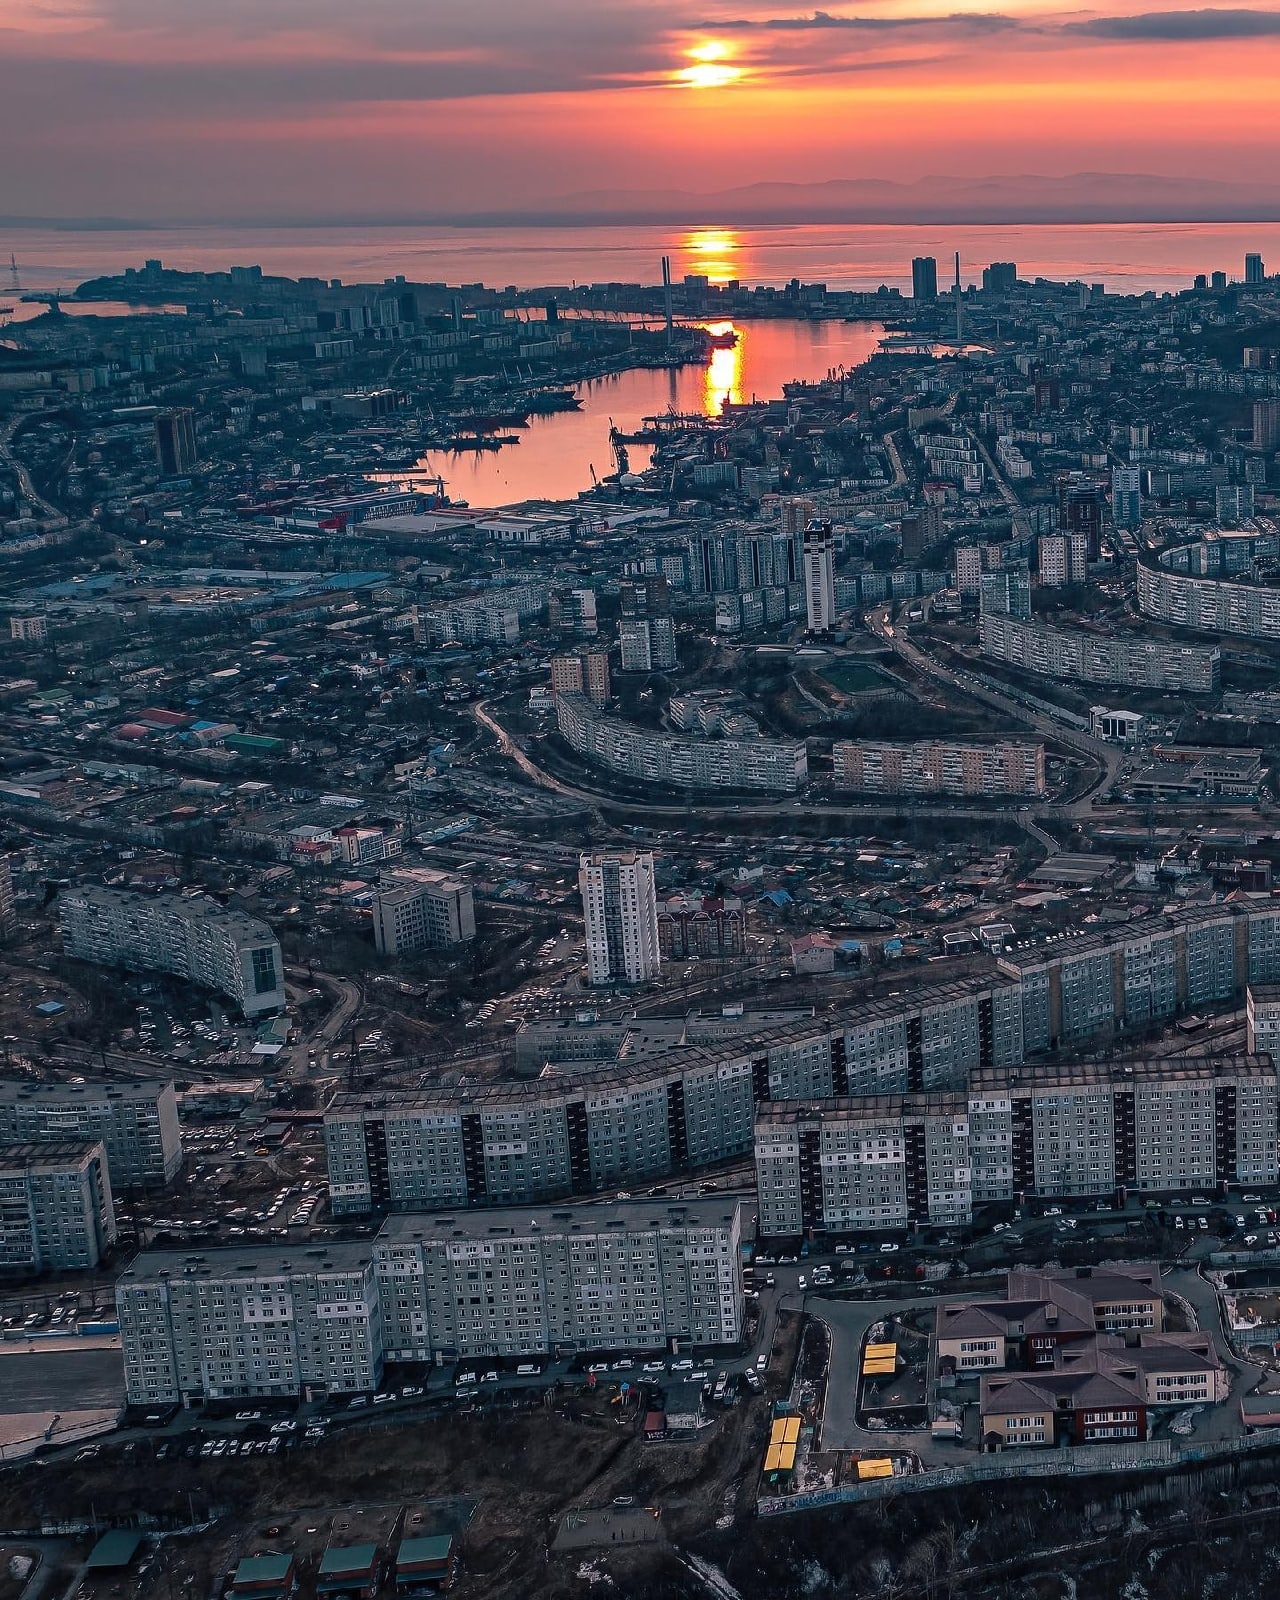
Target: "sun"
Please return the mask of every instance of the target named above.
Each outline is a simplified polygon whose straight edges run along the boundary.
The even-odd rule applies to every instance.
[[[686,51],[690,63],[678,71],[677,78],[684,86],[697,89],[718,89],[732,84],[743,78],[743,69],[730,61],[731,48],[725,41],[707,40]]]

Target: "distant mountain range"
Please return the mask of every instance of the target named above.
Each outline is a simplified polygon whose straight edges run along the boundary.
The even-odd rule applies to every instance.
[[[698,223],[752,224],[824,222],[924,224],[1211,222],[1280,220],[1280,179],[1254,182],[1139,174],[1081,173],[1064,176],[1011,175],[979,178],[935,176],[904,183],[881,179],[836,179],[813,183],[767,182],[703,193],[675,190],[596,190],[565,195],[527,208],[472,212],[452,220],[489,224]]]
[[[834,179],[817,182],[763,182],[702,193],[676,189],[583,191],[510,206],[465,210],[444,206],[432,212],[217,218],[134,219],[0,216],[0,225],[71,231],[132,230],[197,225],[259,227],[475,225],[572,226],[597,224],[750,225],[823,223],[950,225],[1247,222],[1280,221],[1280,179],[1243,180],[1130,173],[1084,172],[1067,175],[928,176],[907,183],[877,178]]]

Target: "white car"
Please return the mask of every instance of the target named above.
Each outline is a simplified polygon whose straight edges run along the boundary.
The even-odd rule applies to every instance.
[[[675,1372],[679,1371],[690,1372],[694,1369],[693,1359],[683,1358],[671,1362],[671,1370]]]
[[[654,1361],[645,1362],[642,1369],[644,1373],[663,1373],[666,1369],[664,1361]]]
[[[262,1415],[261,1411],[255,1410],[240,1411],[236,1413],[236,1420],[243,1422],[255,1421],[260,1420]]]
[[[455,1383],[457,1387],[474,1385],[477,1381],[477,1374],[473,1371],[467,1371],[456,1374]]]
[[[277,1435],[282,1435],[292,1433],[297,1430],[298,1425],[295,1421],[286,1419],[273,1424],[271,1428],[271,1433]]]
[[[807,1277],[803,1274],[799,1274],[797,1281],[797,1287],[802,1290],[807,1289],[808,1283]]]
[[[897,1243],[887,1242],[881,1244],[879,1248],[881,1253],[895,1253],[900,1249]]]
[[[610,1370],[608,1363],[595,1363],[590,1365],[587,1370],[589,1374],[597,1374],[606,1373]]]

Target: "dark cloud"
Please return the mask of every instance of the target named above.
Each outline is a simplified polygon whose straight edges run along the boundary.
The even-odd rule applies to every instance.
[[[1063,25],[1063,32],[1101,39],[1174,42],[1280,36],[1280,13],[1253,9],[1201,9],[1197,10],[1142,13],[1125,16],[1103,17]]]
[[[892,31],[902,29],[929,29],[946,31],[985,33],[1018,29],[1025,25],[1018,19],[1001,13],[958,13],[939,16],[871,17],[817,11],[805,16],[756,19],[730,19],[693,25],[711,31],[768,31],[784,33],[837,30]]]

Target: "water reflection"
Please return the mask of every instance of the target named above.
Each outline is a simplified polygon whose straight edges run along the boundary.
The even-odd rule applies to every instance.
[[[741,238],[734,229],[698,229],[687,234],[682,243],[688,260],[686,270],[692,274],[705,276],[712,282],[725,282],[743,277],[740,266]]]
[[[713,348],[705,372],[703,399],[703,413],[713,417],[720,415],[726,402],[737,404],[742,400],[741,384],[745,350],[746,330],[736,329],[733,321],[720,321],[703,325],[707,332],[716,337],[736,332],[736,343]]]

